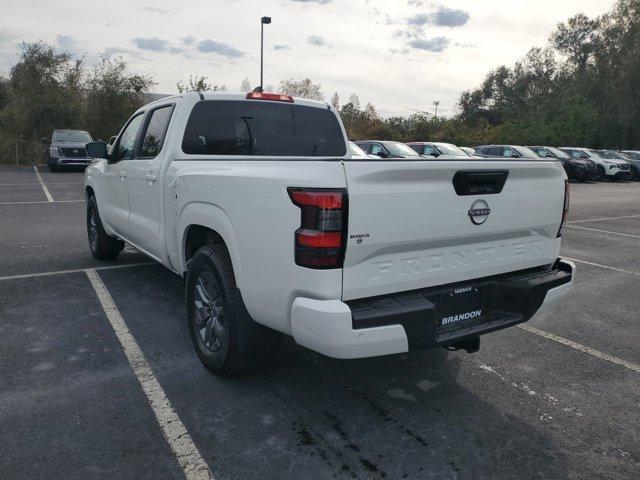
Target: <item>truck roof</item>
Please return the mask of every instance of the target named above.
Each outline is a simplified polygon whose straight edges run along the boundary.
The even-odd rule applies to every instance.
[[[149,103],[144,106],[143,108],[156,105],[156,104],[160,105],[177,98],[186,98],[189,96],[198,96],[202,100],[222,100],[245,101],[260,101],[278,103],[270,100],[257,100],[247,99],[247,92],[241,92],[220,91],[200,92],[190,91],[180,95],[176,95],[169,97],[165,97]],[[319,108],[331,108],[330,103],[298,97],[292,97],[295,105],[300,105]],[[263,92],[267,94],[271,92]]]

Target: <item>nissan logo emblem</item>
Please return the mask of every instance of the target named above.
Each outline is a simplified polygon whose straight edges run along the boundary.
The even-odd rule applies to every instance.
[[[468,212],[468,214],[472,222],[476,225],[480,225],[484,223],[487,219],[491,211],[487,202],[483,200],[476,200],[471,206]]]

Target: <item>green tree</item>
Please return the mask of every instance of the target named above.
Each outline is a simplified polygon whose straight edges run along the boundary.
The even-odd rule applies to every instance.
[[[152,79],[146,76],[129,74],[127,70],[128,64],[121,58],[111,58],[104,56],[95,66],[89,74],[85,84],[86,94],[86,112],[84,126],[97,138],[107,139],[111,136],[117,134],[122,126],[132,113],[145,103],[144,93],[148,91],[154,83]]]
[[[82,123],[82,61],[72,61],[70,54],[57,52],[53,47],[42,42],[21,44],[22,53],[18,63],[11,68],[9,78],[3,82],[2,93],[4,107],[0,114],[0,123],[5,131],[17,137],[38,142],[41,137],[49,135],[54,128],[78,128]]]
[[[210,91],[226,91],[226,87],[224,84],[218,85],[209,83],[207,76],[190,75],[188,83],[178,82],[176,85],[179,93],[183,93],[191,91],[201,92]]]
[[[292,79],[282,80],[277,91],[282,94],[314,100],[323,100],[324,96],[321,91],[321,85],[313,83],[310,78],[306,78],[298,80],[291,78]]]

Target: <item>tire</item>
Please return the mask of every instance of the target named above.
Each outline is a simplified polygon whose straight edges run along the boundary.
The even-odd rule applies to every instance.
[[[59,171],[59,167],[57,165],[50,163],[48,163],[48,168],[50,172],[57,172]]]
[[[598,181],[603,181],[606,175],[604,168],[600,165],[597,165],[597,169],[596,178],[594,178]]]
[[[101,221],[95,197],[91,195],[87,202],[87,231],[90,249],[93,257],[98,260],[112,260],[118,255],[120,251],[124,249],[124,242],[108,235],[105,231]]]
[[[222,376],[230,376],[251,370],[259,364],[261,357],[243,352],[241,348],[247,325],[257,325],[250,317],[244,306],[241,296],[236,284],[231,262],[227,249],[222,243],[200,248],[189,262],[185,288],[188,327],[192,342],[200,361],[211,371]]]
[[[640,180],[640,172],[637,168],[633,167],[631,167],[630,178],[631,181],[636,181]]]

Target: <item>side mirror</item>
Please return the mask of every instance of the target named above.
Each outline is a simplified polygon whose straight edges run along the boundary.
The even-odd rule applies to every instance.
[[[380,150],[376,155],[380,157],[381,158],[388,158],[388,156],[389,156],[387,152],[383,150]]]
[[[92,158],[103,158],[108,159],[108,153],[106,144],[102,141],[95,141],[86,144],[87,155]]]
[[[46,145],[50,144],[49,143],[49,141],[47,137],[42,137],[41,140],[41,144]]]

